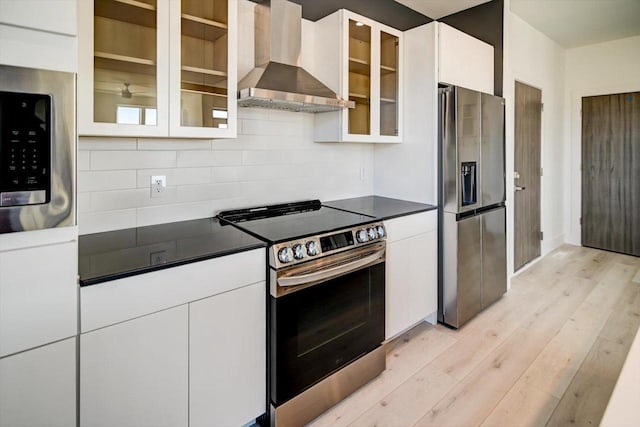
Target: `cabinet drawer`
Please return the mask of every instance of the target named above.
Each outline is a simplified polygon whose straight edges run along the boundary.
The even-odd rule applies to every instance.
[[[0,252],[0,357],[73,336],[77,333],[77,242],[64,243],[4,252]]]
[[[409,237],[435,230],[437,229],[437,210],[433,210],[412,215],[405,216],[384,221],[385,226],[387,230],[387,242],[389,243],[408,238]]]
[[[86,287],[81,288],[81,332],[85,332],[109,325],[224,292],[250,284],[265,280],[265,249],[257,249],[236,254],[193,263]]]

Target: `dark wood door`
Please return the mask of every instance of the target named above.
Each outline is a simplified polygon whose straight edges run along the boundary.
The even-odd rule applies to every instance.
[[[640,92],[582,98],[582,245],[591,247],[640,256]]]
[[[515,162],[514,227],[514,267],[516,271],[526,264],[540,256],[541,252],[540,244],[541,236],[540,213],[541,159],[541,120],[542,106],[540,90],[516,81],[515,86]]]

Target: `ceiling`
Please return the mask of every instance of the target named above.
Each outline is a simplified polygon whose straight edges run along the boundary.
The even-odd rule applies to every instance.
[[[510,0],[511,11],[565,48],[571,48],[623,38],[640,35],[640,0]],[[301,5],[304,19],[315,21],[343,7],[382,23],[403,31],[490,1],[491,0],[290,0]],[[265,0],[251,0],[258,3]]]
[[[571,48],[633,36],[640,35],[640,0],[511,0],[511,11],[565,48]]]
[[[402,31],[416,27],[432,21],[432,19],[417,11],[399,3],[393,0],[289,0],[295,3],[302,5],[302,15],[304,19],[315,21],[324,17],[340,9],[346,9]],[[260,3],[265,0],[251,0],[257,3]]]
[[[489,2],[491,0],[394,0],[397,2],[407,6],[433,19],[438,19],[478,5],[480,4]]]

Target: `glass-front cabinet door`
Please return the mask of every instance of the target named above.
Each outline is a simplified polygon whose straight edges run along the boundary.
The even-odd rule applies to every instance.
[[[80,0],[78,4],[79,18],[78,133],[82,135],[218,138],[236,136],[237,0]]]
[[[325,82],[343,98],[347,98],[355,103],[355,107],[338,111],[316,114],[315,118],[314,141],[322,142],[398,143],[402,142],[402,88],[403,32],[344,9],[342,9],[316,21],[314,46],[316,55],[324,60],[317,62],[312,73]]]
[[[381,30],[380,35],[380,134],[384,136],[397,136],[399,129],[398,123],[399,115],[399,77],[398,73],[399,65],[399,38]]]
[[[346,59],[348,66],[348,76],[345,80],[348,84],[348,98],[356,103],[356,107],[345,112],[347,134],[343,141],[364,142],[401,142],[400,128],[401,106],[401,32],[387,26],[345,10],[343,19],[347,22],[346,27],[348,35],[348,55]]]
[[[171,0],[171,27],[181,29],[172,33],[171,43],[171,66],[170,133],[177,136],[196,137],[236,137],[236,89],[237,71],[235,49],[229,49],[237,44],[235,25],[228,24],[237,22],[237,0]]]
[[[348,73],[349,83],[349,99],[355,102],[355,108],[348,110],[349,117],[348,122],[349,134],[369,135],[371,131],[371,52],[371,27],[359,21],[349,19],[349,55],[348,59],[349,67]]]
[[[165,0],[84,0],[79,2],[79,40],[80,50],[78,84],[78,127],[80,135],[92,135],[165,136],[168,131],[168,93],[166,89],[168,82],[168,39],[166,25],[168,8]]]

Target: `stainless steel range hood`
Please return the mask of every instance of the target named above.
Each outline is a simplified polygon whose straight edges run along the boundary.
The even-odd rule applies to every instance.
[[[300,5],[284,0],[264,0],[255,7],[255,67],[238,83],[239,91],[238,106],[271,108],[303,112],[323,112],[355,107],[355,102],[343,99],[309,73],[300,67],[302,13]]]

